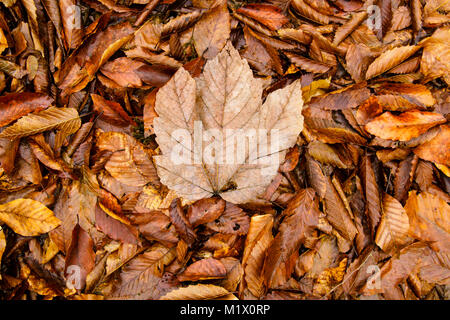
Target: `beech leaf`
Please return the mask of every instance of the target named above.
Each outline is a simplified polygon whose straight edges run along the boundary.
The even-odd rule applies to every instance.
[[[1,205],[0,206],[0,221],[6,224],[17,233],[26,236],[36,236],[51,231],[60,225],[61,221],[57,218],[55,216],[51,210],[41,203],[37,201],[29,199],[17,199]]]

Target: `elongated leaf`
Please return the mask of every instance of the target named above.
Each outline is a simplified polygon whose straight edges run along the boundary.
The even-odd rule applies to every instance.
[[[61,108],[52,107],[35,114],[31,114],[20,118],[17,122],[0,133],[0,138],[5,138],[14,139],[35,134],[54,129],[58,129],[66,134],[71,134],[77,131],[81,127],[81,122],[77,110],[73,108]]]
[[[415,138],[426,132],[429,129],[447,121],[442,115],[435,113],[416,110],[412,110],[403,113],[397,116],[389,112],[386,112],[374,119],[365,125],[366,130],[372,134],[381,138],[385,139],[405,141]]]
[[[54,216],[53,212],[41,203],[37,201],[29,199],[17,199],[1,205],[0,206],[0,221],[7,224],[15,232],[24,236],[36,236],[50,231],[62,224],[60,220]]]
[[[230,294],[227,290],[222,287],[217,286],[209,284],[198,284],[196,285],[191,285],[187,287],[174,290],[168,293],[160,298],[162,300],[209,300],[220,299],[225,297]]]
[[[276,173],[279,164],[283,159],[287,148],[291,147],[302,127],[302,117],[300,113],[302,104],[300,85],[299,80],[280,90],[270,93],[263,105],[260,104],[261,90],[261,83],[253,77],[246,61],[241,59],[232,45],[228,44],[217,57],[206,63],[203,74],[195,80],[181,67],[174,76],[157,94],[155,110],[160,116],[154,119],[154,127],[162,154],[154,157],[161,181],[180,196],[191,200],[195,200],[218,194],[225,200],[235,203],[241,203],[249,201],[260,195]],[[244,153],[232,151],[235,145],[234,140],[239,132],[257,129],[267,137],[272,132],[278,132],[279,145],[269,152],[256,152],[257,145],[245,147]],[[200,125],[206,129],[211,130],[224,138],[226,129],[232,129],[233,134],[220,144],[211,160],[208,149],[194,147],[194,131],[201,134],[198,130]],[[177,134],[183,132],[184,138],[177,138],[173,136],[175,129]],[[269,147],[264,143],[258,147],[260,151]],[[229,148],[227,160],[222,148]],[[200,99],[196,106],[196,87]]]

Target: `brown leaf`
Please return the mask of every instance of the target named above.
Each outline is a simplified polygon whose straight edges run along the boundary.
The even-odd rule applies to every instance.
[[[209,12],[202,16],[199,22],[197,22],[194,28],[193,35],[196,50],[198,55],[208,59],[214,58],[222,49],[225,45],[230,33],[230,16],[228,12],[226,1],[220,1]]]
[[[71,243],[68,249],[65,261],[65,276],[70,278],[76,282],[72,284],[76,289],[80,290],[84,288],[86,283],[86,278],[89,273],[95,266],[95,254],[93,248],[93,242],[88,233],[82,229],[80,225],[76,224],[72,232],[72,238]]]
[[[352,87],[351,86],[344,89],[331,92],[327,94],[317,97],[312,98],[310,103],[310,107],[323,109],[328,110],[335,110],[352,109],[356,107],[369,98],[370,94],[369,89],[360,86]]]
[[[163,246],[156,244],[143,253],[134,258],[125,266],[121,270],[118,283],[116,283],[112,292],[109,298],[116,299],[143,300],[152,299],[158,299],[170,289],[161,285],[164,284],[163,269],[175,259],[176,253],[174,249],[169,249]]]
[[[331,67],[329,65],[309,59],[293,53],[287,52],[286,51],[286,55],[294,65],[306,71],[314,73],[324,73],[328,71]]]
[[[402,83],[397,84],[393,83],[386,83],[376,88],[376,93],[383,96],[378,96],[380,103],[385,110],[400,111],[417,108],[417,106],[425,109],[435,104],[436,102],[428,88],[423,85]],[[393,96],[397,99],[389,99],[390,96]]]
[[[360,173],[361,179],[361,183],[365,194],[366,202],[366,213],[369,219],[371,234],[375,237],[375,231],[379,223],[382,213],[382,196],[379,189],[372,163],[370,158],[367,154],[363,159],[361,165]]]
[[[218,198],[208,198],[206,199],[202,199],[195,202],[188,207],[187,217],[190,223],[193,227],[214,221],[222,215],[224,211],[226,202],[222,199]]]
[[[142,214],[135,215],[133,222],[134,224],[138,225],[139,230],[146,239],[153,240],[159,241],[166,246],[171,247],[177,243],[179,239],[174,227],[171,223],[170,218],[163,213],[159,211],[152,211],[150,212],[145,212]]]
[[[415,191],[412,190],[405,205],[405,209],[408,215],[410,222],[410,230],[412,235],[417,239],[433,242],[431,246],[434,248],[440,248],[444,252],[450,250],[450,224],[447,216],[450,214],[450,207],[445,200],[435,195],[425,192],[419,194]]]
[[[132,137],[126,134],[117,132],[105,132],[99,134],[97,138],[97,147],[102,151],[111,151],[112,155],[105,164],[105,169],[115,178],[122,183],[133,186],[143,186],[150,182],[150,183],[158,187],[159,183],[155,168],[149,154],[145,150],[141,144]]]
[[[268,249],[264,263],[263,271],[265,284],[270,288],[281,285],[289,279],[294,269],[298,256],[298,251],[301,245],[305,242],[306,238],[311,237],[314,230],[317,227],[319,214],[318,205],[318,200],[313,189],[304,189],[295,196],[289,203],[287,208],[283,213],[285,217],[280,227],[279,232]]]
[[[428,79],[432,79],[443,76],[448,86],[450,81],[448,77],[448,71],[450,67],[449,63],[450,59],[448,59],[450,47],[447,41],[450,33],[450,28],[444,27],[436,30],[431,37],[424,39],[422,44],[424,48],[420,65],[420,70]]]
[[[217,286],[209,284],[198,284],[196,285],[192,285],[174,290],[168,293],[160,298],[162,300],[224,300],[234,300],[229,298],[230,293],[222,287]]]
[[[449,150],[449,146],[450,126],[446,124],[439,127],[439,132],[431,139],[423,143],[413,150],[416,155],[425,160],[431,161],[443,165],[450,166],[450,156],[448,152],[441,152],[444,150]]]
[[[211,229],[215,231],[227,234],[236,234],[243,235],[248,232],[249,224],[249,216],[242,209],[230,202],[226,202],[225,210],[221,216],[214,221],[207,223],[206,226]]]
[[[190,200],[196,200],[218,194],[225,200],[235,203],[242,203],[250,201],[261,195],[276,173],[280,162],[284,159],[286,149],[293,145],[302,127],[300,111],[302,103],[299,81],[269,94],[264,105],[260,104],[262,91],[261,82],[254,78],[246,61],[241,59],[230,42],[215,58],[207,62],[202,75],[195,80],[181,67],[171,80],[158,91],[155,108],[160,117],[154,119],[155,137],[163,154],[154,157],[161,181],[180,196]],[[246,130],[263,129],[268,131],[278,129],[281,143],[270,152],[258,155],[256,150],[257,144],[245,148],[244,152],[221,152],[224,145],[219,146],[214,156],[209,156],[208,148],[193,148],[194,133],[199,134],[199,126],[213,130],[218,134],[227,129],[233,129],[235,133],[228,137],[226,146],[236,145],[233,141],[238,130]],[[176,130],[184,132],[183,139],[171,136]],[[196,105],[196,86],[198,96],[201,97]],[[258,148],[261,152],[264,148],[265,143]],[[174,161],[172,154],[176,154],[178,160]],[[238,85],[240,90],[231,90]],[[252,165],[256,161],[262,165]],[[223,159],[228,153],[228,160]],[[216,161],[223,164],[217,165]]]
[[[246,15],[251,18],[256,20],[269,28],[274,31],[280,28],[289,21],[281,12],[281,10],[273,6],[266,4],[247,4],[247,5],[239,8],[236,12]]]
[[[225,278],[227,272],[225,266],[219,260],[212,258],[207,258],[195,262],[190,265],[181,273],[177,277],[179,281],[192,281],[205,280]]]
[[[294,0],[290,3],[295,11],[302,16],[315,22],[322,24],[328,24],[330,20],[328,16],[323,14],[319,12],[309,5],[302,0]]]
[[[191,245],[195,241],[196,235],[191,225],[186,217],[179,198],[172,200],[170,208],[170,219],[180,236],[187,244]]]
[[[126,126],[131,125],[138,126],[128,115],[123,109],[121,105],[114,101],[107,100],[100,96],[96,94],[90,94],[93,102],[93,108],[96,113],[100,115],[100,118],[112,124],[119,126]]]
[[[380,223],[378,227],[375,239],[375,243],[386,253],[397,251],[408,242],[409,222],[408,216],[401,203],[391,196],[386,193],[383,196],[383,212]]]
[[[37,112],[47,108],[53,103],[53,99],[46,95],[38,93],[26,92],[20,93],[10,93],[0,97],[0,126],[4,126],[26,115],[31,112]]]
[[[264,278],[262,274],[262,271],[267,250],[269,247],[273,239],[272,231],[273,223],[273,217],[268,214],[264,215],[255,215],[251,218],[249,230],[246,238],[243,256],[242,259],[242,267],[244,272],[243,277],[243,281],[240,286],[240,293],[247,289],[256,297],[260,297],[265,294]]]
[[[334,45],[338,45],[340,43],[349,35],[365,20],[367,16],[367,12],[360,12],[353,14],[350,20],[341,26],[336,30],[335,36],[333,42]]]
[[[137,240],[135,232],[132,231],[130,227],[129,227],[105,213],[101,207],[98,205],[96,206],[95,219],[96,223],[99,229],[113,239],[122,241],[126,243],[137,244]]]
[[[124,43],[128,42],[134,30],[128,22],[123,22],[110,26],[105,29],[90,35],[83,43],[69,58],[65,60],[61,68],[55,73],[56,83],[61,90],[63,90],[62,95],[66,96],[83,89],[94,77],[97,71]]]
[[[31,135],[54,129],[58,129],[68,135],[77,131],[81,127],[81,122],[77,110],[73,108],[61,108],[51,107],[47,109],[34,114],[27,115],[21,118],[15,123],[0,133],[0,138],[6,138],[13,139]]]
[[[412,110],[404,112],[397,116],[390,112],[386,112],[371,121],[365,125],[365,129],[372,134],[383,139],[406,141],[419,136],[424,133],[429,129],[439,124],[446,122],[446,120],[442,115],[435,113],[416,110]]]

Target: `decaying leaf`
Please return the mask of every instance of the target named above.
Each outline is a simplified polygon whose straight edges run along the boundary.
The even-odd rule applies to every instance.
[[[17,233],[26,236],[34,236],[49,232],[59,226],[62,222],[57,218],[56,218],[52,211],[38,201],[27,199],[17,199],[0,205],[0,221],[6,224]]]
[[[407,111],[397,116],[390,112],[386,112],[371,121],[365,125],[366,130],[376,136],[385,139],[405,141],[415,138],[424,133],[429,129],[446,121],[442,115],[435,113],[416,110]]]
[[[261,194],[274,175],[286,149],[292,145],[302,126],[301,108],[302,104],[300,85],[298,81],[282,89],[269,94],[264,104],[260,105],[261,83],[253,77],[246,61],[241,59],[236,51],[229,43],[217,57],[207,62],[202,75],[194,81],[182,67],[165,86],[158,91],[155,108],[160,117],[154,119],[154,125],[158,143],[162,151],[162,156],[154,156],[161,182],[173,189],[180,196],[193,200],[218,194],[225,200],[235,203],[243,203],[254,199]],[[270,148],[267,143],[249,144],[242,155],[229,150],[223,152],[224,147],[234,146],[239,130],[262,130],[266,136],[271,132],[278,132],[278,145],[269,152],[263,151],[256,160],[257,145],[259,151]],[[232,129],[232,136],[220,143],[215,155],[203,153],[212,151],[210,146],[195,147],[194,134],[202,127],[224,137],[227,129]],[[174,135],[174,130],[181,130],[184,134],[185,141],[179,141]],[[178,152],[183,152],[185,164],[176,164]],[[222,164],[227,153],[230,164],[215,165],[208,156]],[[177,117],[170,111],[173,107],[180,112]],[[244,163],[234,158],[243,156]],[[202,98],[196,103],[196,95]],[[263,164],[250,164],[256,161]],[[220,137],[212,137],[220,141]]]

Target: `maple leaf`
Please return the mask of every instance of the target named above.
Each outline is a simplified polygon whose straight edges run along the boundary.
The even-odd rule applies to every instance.
[[[214,59],[207,62],[201,75],[195,80],[181,67],[171,80],[157,92],[155,109],[160,117],[154,119],[154,128],[162,154],[154,157],[161,182],[176,192],[179,196],[191,200],[196,200],[218,194],[224,199],[233,203],[243,203],[253,200],[262,193],[275,174],[288,148],[292,146],[301,130],[303,118],[301,114],[302,99],[299,81],[269,94],[264,104],[261,104],[262,89],[260,81],[254,78],[247,62],[241,58],[230,42]],[[223,146],[234,149],[236,135],[246,131],[251,132],[266,132],[262,139],[267,138],[268,132],[278,132],[278,138],[271,145],[272,151],[260,152],[269,149],[268,142],[250,143],[245,148],[244,154],[228,153],[232,157],[231,164],[225,164]],[[231,129],[232,134],[215,152],[212,163],[203,155],[212,148],[197,140],[193,141],[198,127],[203,127],[217,136],[213,140],[226,136],[227,129]],[[179,159],[173,151],[183,152],[188,157],[183,165],[175,164]],[[178,129],[187,135],[185,142],[173,135]],[[240,156],[244,164],[235,159]],[[199,143],[201,147],[195,147],[194,143]]]

